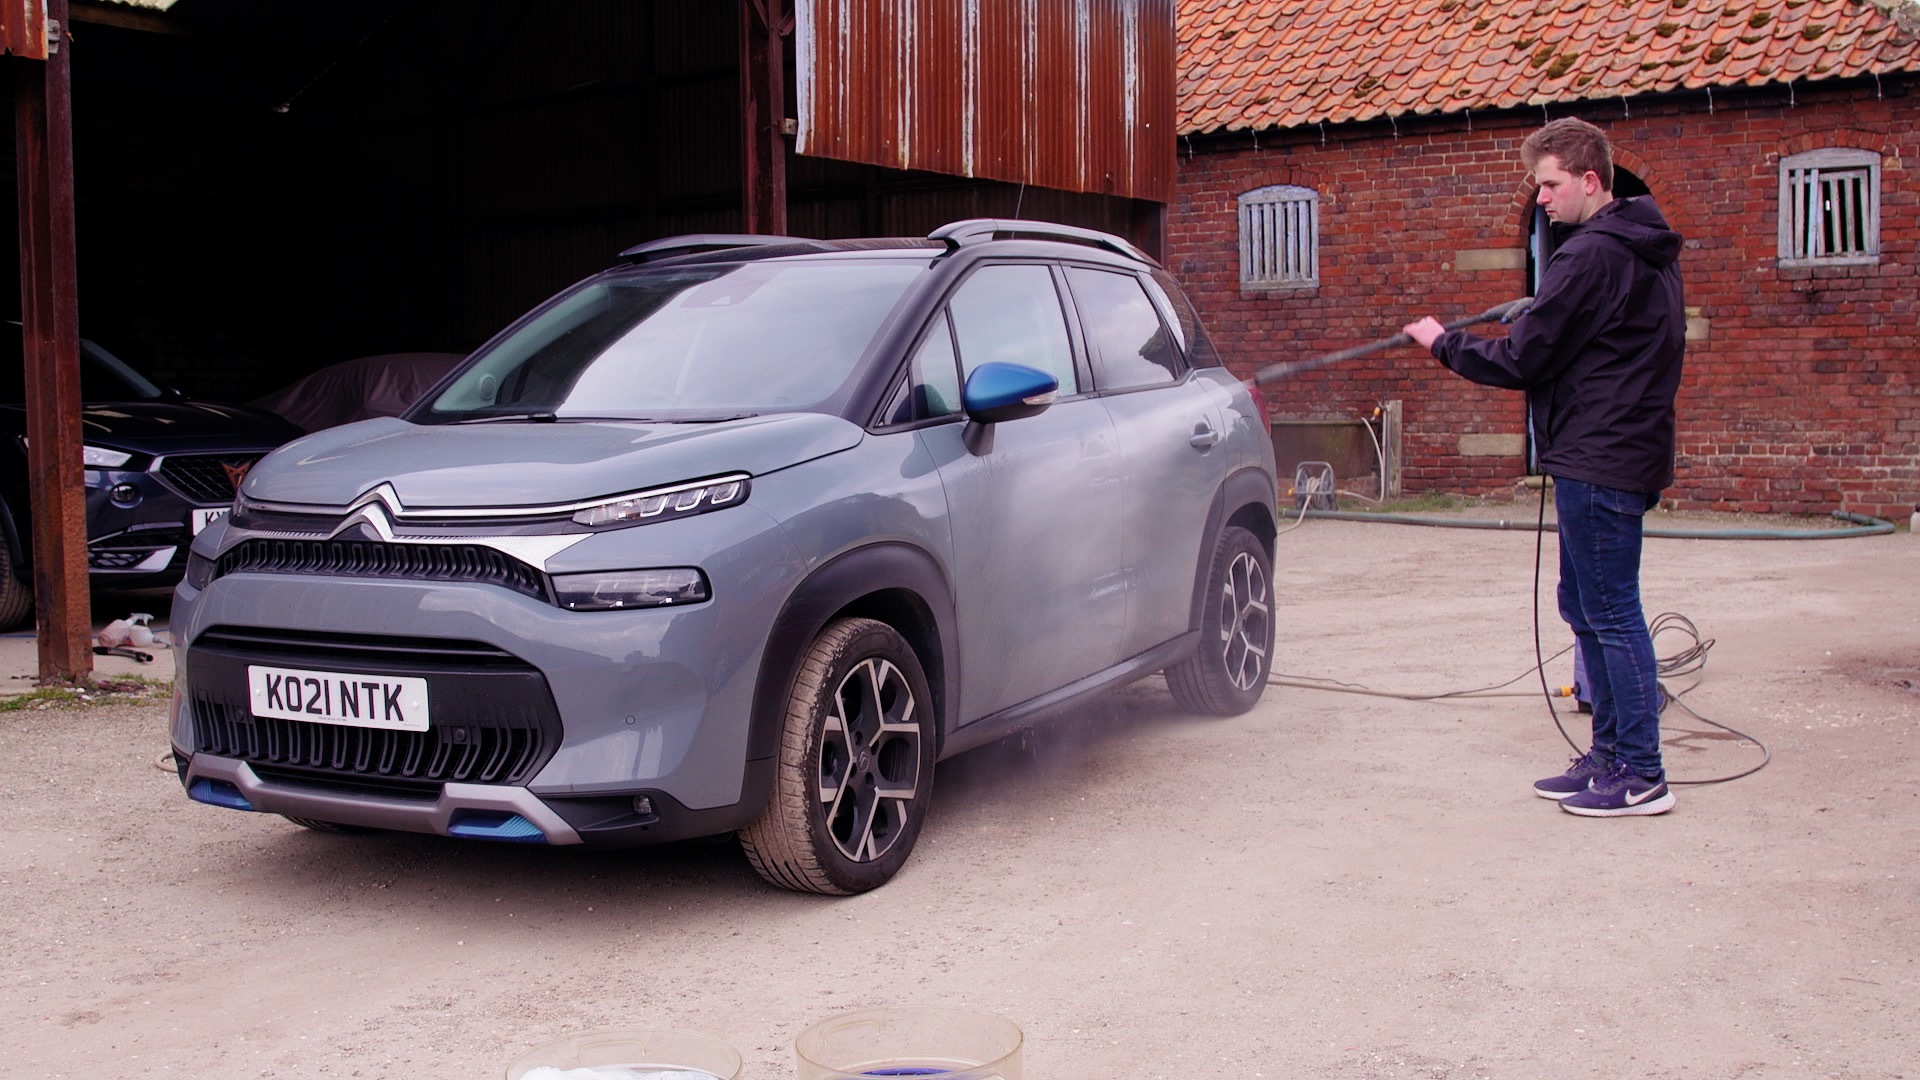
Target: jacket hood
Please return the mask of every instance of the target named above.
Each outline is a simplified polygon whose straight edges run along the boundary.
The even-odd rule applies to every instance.
[[[1574,230],[1613,236],[1642,260],[1658,269],[1676,262],[1682,247],[1682,235],[1671,229],[1649,195],[1616,199]]]
[[[736,472],[758,476],[856,446],[865,434],[859,426],[837,416],[792,412],[713,423],[572,422],[417,425],[395,418],[378,418],[329,429],[295,440],[251,469],[240,491],[248,498],[265,502],[344,507],[384,482],[408,509],[534,507],[583,501]]]

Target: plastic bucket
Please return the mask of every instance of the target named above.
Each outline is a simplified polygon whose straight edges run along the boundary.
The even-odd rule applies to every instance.
[[[1022,1080],[1022,1030],[1012,1022],[992,1013],[952,1007],[881,1007],[847,1013],[824,1020],[803,1031],[795,1041],[798,1080],[849,1080],[877,1076],[917,1076],[953,1080]]]
[[[658,1077],[662,1080],[739,1080],[743,1061],[737,1049],[722,1040],[697,1032],[667,1029],[623,1029],[580,1034],[530,1049],[509,1063],[505,1073],[506,1080],[628,1080],[635,1077]]]

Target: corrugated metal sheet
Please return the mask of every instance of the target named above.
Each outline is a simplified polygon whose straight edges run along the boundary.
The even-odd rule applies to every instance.
[[[915,169],[1165,202],[1171,199],[1174,173],[1174,0],[797,0],[795,29],[798,96],[798,152],[901,169]]]
[[[0,51],[22,58],[44,60],[47,56],[47,40],[45,0],[0,0]]]

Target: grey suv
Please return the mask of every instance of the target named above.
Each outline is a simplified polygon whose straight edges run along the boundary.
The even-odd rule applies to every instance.
[[[1183,707],[1217,715],[1248,710],[1264,690],[1273,635],[1274,458],[1259,405],[1220,362],[1184,294],[1157,263],[1117,236],[1043,223],[976,220],[947,225],[925,239],[837,240],[702,235],[651,242],[542,305],[490,341],[406,413],[311,434],[271,454],[248,473],[229,518],[196,538],[170,621],[181,644],[171,736],[181,782],[202,803],[278,814],[321,830],[384,829],[545,844],[640,844],[735,832],[753,867],[772,884],[842,895],[882,885],[906,860],[929,808],[936,761],[996,739],[1083,696],[1161,671]]]

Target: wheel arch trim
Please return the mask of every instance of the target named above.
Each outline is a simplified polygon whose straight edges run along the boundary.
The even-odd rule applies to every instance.
[[[1201,626],[1208,578],[1219,534],[1228,524],[1240,524],[1254,534],[1267,549],[1270,559],[1275,555],[1274,543],[1277,532],[1274,507],[1277,497],[1276,483],[1272,475],[1257,467],[1249,466],[1236,471],[1221,483],[1209,508],[1204,537],[1194,571],[1194,583],[1190,605],[1189,628],[1196,630]]]
[[[933,738],[943,740],[956,697],[953,691],[953,658],[957,640],[951,589],[946,576],[932,556],[920,548],[901,542],[882,542],[858,548],[838,556],[810,573],[789,597],[769,629],[752,700],[748,746],[749,761],[776,756],[786,709],[786,700],[808,645],[832,619],[843,613],[864,615],[895,624],[861,601],[891,593],[905,597],[913,612],[927,623],[921,627],[894,627],[917,648],[936,708]],[[746,797],[763,800],[768,792],[753,792]],[[877,609],[884,611],[889,606],[883,598]]]

